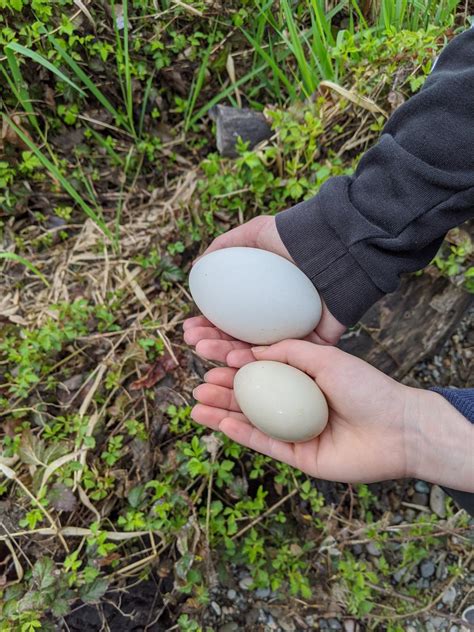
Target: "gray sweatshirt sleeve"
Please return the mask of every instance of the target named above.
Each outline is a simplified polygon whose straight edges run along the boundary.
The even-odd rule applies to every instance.
[[[386,293],[394,291],[398,286],[400,274],[421,269],[432,259],[449,229],[474,216],[474,28],[453,39],[441,54],[431,74],[420,91],[397,110],[387,123],[377,144],[363,155],[354,176],[335,177],[327,181],[316,196],[277,215],[277,228],[286,247],[298,266],[305,272],[320,292],[332,314],[343,324],[349,326],[355,324],[369,307]]]

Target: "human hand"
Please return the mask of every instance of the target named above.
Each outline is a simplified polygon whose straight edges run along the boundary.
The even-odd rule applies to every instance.
[[[334,348],[315,345],[305,341],[287,340],[268,347],[233,350],[227,356],[228,368],[214,368],[205,375],[205,383],[195,388],[194,395],[198,402],[191,415],[198,422],[223,433],[243,445],[293,466],[317,478],[346,482],[370,482],[410,476],[462,489],[473,485],[472,458],[468,455],[474,429],[441,395],[401,385],[361,360]],[[312,440],[302,443],[287,443],[272,439],[250,424],[241,412],[233,394],[232,386],[236,369],[249,362],[249,353],[253,359],[284,362],[305,372],[316,380],[327,399],[329,408],[329,422],[322,434]]]
[[[240,246],[260,248],[277,254],[293,262],[277,231],[275,218],[271,216],[259,216],[240,226],[235,228],[216,238],[205,252],[204,255],[219,249]],[[187,343],[196,347],[197,352],[204,357],[216,361],[225,362],[225,358],[230,351],[237,349],[250,349],[251,345],[237,340],[218,329],[204,317],[194,317],[186,320],[184,324],[185,333],[184,338]],[[322,315],[317,327],[306,339],[319,344],[330,345],[336,344],[345,329],[330,312],[322,300]],[[251,353],[248,357],[252,358]]]

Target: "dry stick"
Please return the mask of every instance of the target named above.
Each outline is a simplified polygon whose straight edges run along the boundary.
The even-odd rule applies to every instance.
[[[237,539],[246,532],[269,515],[285,502],[292,497],[298,493],[298,489],[294,489],[284,497],[267,510],[260,516],[256,518],[234,535],[231,540]]]
[[[41,511],[50,523],[53,530],[54,534],[58,536],[67,553],[71,552],[65,540],[51,515],[48,511],[18,477],[15,471],[8,467],[0,464],[0,471],[8,478],[15,481],[25,493]],[[0,536],[0,539],[5,539],[5,536]]]

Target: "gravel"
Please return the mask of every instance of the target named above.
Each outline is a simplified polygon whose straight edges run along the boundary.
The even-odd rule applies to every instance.
[[[453,605],[456,599],[457,595],[457,591],[455,587],[454,586],[450,586],[444,593],[442,597],[442,601],[445,605],[449,606]]]
[[[436,569],[434,564],[432,561],[428,560],[423,562],[422,562],[420,566],[420,572],[422,577],[426,579],[429,578],[434,575]]]
[[[445,498],[446,496],[444,491],[437,485],[433,485],[431,489],[430,496],[430,507],[437,516],[441,518],[445,518],[446,516]]]
[[[414,487],[416,492],[418,492],[422,494],[429,494],[430,490],[430,486],[425,482],[420,480],[416,481],[416,482]]]

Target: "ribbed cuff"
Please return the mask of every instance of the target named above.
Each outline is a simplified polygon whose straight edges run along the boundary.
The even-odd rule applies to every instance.
[[[374,302],[380,299],[384,294],[372,281],[326,221],[321,208],[321,194],[314,197],[278,214],[275,219],[279,234],[289,253],[297,265],[310,279],[320,293],[332,315],[345,326],[353,326]]]
[[[461,389],[434,387],[429,389],[441,395],[455,408],[472,423],[474,423],[474,388],[466,389]],[[459,507],[463,508],[472,516],[474,516],[474,494],[468,492],[460,491],[444,487],[442,488],[455,500]]]
[[[434,387],[429,389],[440,394],[465,417],[472,423],[474,423],[474,388],[462,389],[450,388]]]

